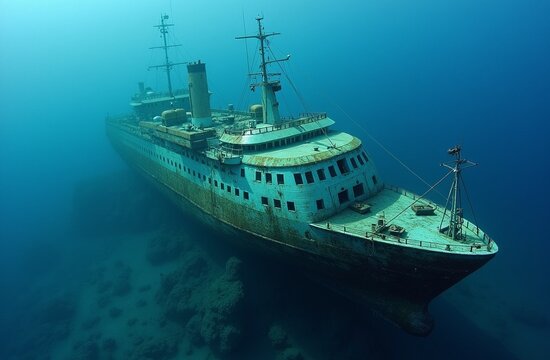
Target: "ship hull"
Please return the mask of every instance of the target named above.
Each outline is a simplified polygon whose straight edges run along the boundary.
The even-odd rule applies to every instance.
[[[338,244],[357,242],[357,239],[345,234],[323,234],[322,230],[311,228],[307,236],[312,239],[330,237],[330,241],[326,243],[311,241],[304,241],[304,236],[294,228],[281,229],[280,227],[271,233],[250,231],[250,225],[243,226],[243,216],[251,217],[237,213],[228,218],[226,213],[233,213],[232,208],[228,208],[225,212],[207,211],[183,195],[184,186],[178,187],[178,180],[161,167],[157,167],[149,160],[117,140],[117,130],[108,128],[108,134],[114,147],[128,164],[145,176],[154,186],[181,209],[186,215],[226,235],[224,239],[242,247],[276,256],[286,263],[303,269],[310,277],[337,292],[353,300],[367,305],[372,309],[408,332],[417,335],[428,335],[433,327],[433,321],[428,311],[428,305],[433,298],[480,267],[491,259],[493,255],[466,255],[452,254],[429,251],[380,242],[366,242],[362,240],[361,251],[355,251],[351,248],[329,246],[329,243]],[[262,224],[257,218],[252,217],[260,231],[270,224],[270,218]]]

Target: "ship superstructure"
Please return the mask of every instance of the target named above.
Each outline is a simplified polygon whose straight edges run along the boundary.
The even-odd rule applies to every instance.
[[[246,111],[235,110],[231,105],[225,110],[211,109],[205,64],[199,61],[187,64],[189,88],[185,108],[173,101],[161,111],[151,114],[138,112],[125,116],[108,118],[106,122],[108,135],[114,146],[129,163],[140,170],[184,210],[210,225],[236,235],[248,246],[273,250],[325,277],[327,285],[345,294],[365,302],[403,328],[415,334],[426,334],[432,329],[432,321],[427,312],[427,304],[437,295],[487,262],[498,250],[496,244],[476,225],[463,218],[459,201],[460,167],[464,162],[457,147],[451,155],[458,156],[446,177],[456,175],[450,195],[452,207],[441,207],[421,196],[384,184],[359,138],[331,128],[336,122],[324,113],[304,114],[295,119],[281,118],[276,94],[282,84],[270,76],[268,65],[289,59],[269,59],[266,55],[266,39],[278,33],[264,33],[262,18],[257,17],[258,34],[238,38],[256,38],[260,45],[260,81],[251,87],[261,89],[261,104],[253,105]]]

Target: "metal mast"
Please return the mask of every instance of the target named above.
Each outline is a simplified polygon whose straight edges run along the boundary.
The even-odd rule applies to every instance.
[[[261,75],[262,79],[261,83],[251,85],[251,90],[254,91],[256,86],[262,86],[263,121],[269,124],[275,124],[280,122],[280,118],[278,110],[278,103],[276,99],[275,92],[281,89],[280,81],[269,81],[269,76],[280,75],[279,73],[267,73],[267,65],[273,63],[286,61],[290,58],[290,54],[285,59],[266,60],[266,39],[269,37],[281,34],[275,32],[269,33],[265,33],[262,24],[263,17],[259,15],[256,19],[258,23],[258,34],[256,35],[244,36],[236,37],[236,39],[242,39],[255,38],[260,41],[260,55],[261,61],[260,68],[261,72],[250,74],[251,75]]]
[[[186,64],[185,62],[175,63],[170,62],[168,55],[168,48],[173,47],[181,46],[181,44],[168,45],[167,42],[168,27],[175,25],[165,23],[165,20],[168,20],[169,16],[167,15],[161,15],[161,24],[153,26],[158,28],[162,35],[163,41],[163,46],[151,47],[150,49],[164,49],[165,60],[164,64],[151,66],[147,69],[158,68],[165,68],[167,76],[168,89],[170,97],[174,97],[173,93],[171,77],[171,73],[170,72],[173,66],[184,64]]]
[[[461,171],[466,168],[478,165],[477,164],[466,159],[461,158],[461,147],[458,145],[448,150],[448,154],[456,158],[452,161],[441,165],[449,169],[453,172],[454,176],[447,200],[444,213],[440,225],[440,231],[454,240],[461,240],[463,237],[462,231],[463,217],[463,211],[461,197],[461,190],[460,185],[462,181],[461,178]],[[443,222],[447,213],[449,202],[451,202],[449,225],[443,228]]]

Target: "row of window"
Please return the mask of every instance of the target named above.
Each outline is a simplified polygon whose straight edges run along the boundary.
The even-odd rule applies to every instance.
[[[365,192],[363,183],[360,183],[352,187],[354,198],[357,198],[363,195],[364,195]],[[350,201],[348,189],[343,190],[338,193],[338,198],[340,205],[342,205]]]
[[[216,187],[238,196],[242,195],[240,189],[208,177],[208,182]],[[144,148],[141,149],[154,157],[182,170],[182,165],[161,155]],[[207,177],[200,173],[183,165],[183,171],[205,182]],[[355,199],[365,194],[363,182],[354,186],[352,190]],[[341,205],[350,201],[348,190],[346,189],[338,193],[338,200]],[[337,166],[342,174],[346,173],[349,169],[345,158],[337,160]],[[313,173],[310,170],[304,173],[307,184],[314,183]],[[316,172],[320,181],[326,180],[325,168],[319,168]],[[363,165],[368,159],[365,153],[357,155],[358,162]],[[319,199],[315,201],[317,209],[321,210],[325,208],[324,199]],[[296,184],[303,184],[302,173],[295,173],[294,176]],[[287,201],[286,206],[289,211],[295,211],[295,202],[291,201]],[[284,184],[284,174],[276,174],[276,179],[278,184]],[[270,173],[265,173],[265,177],[266,183],[273,183],[273,175]],[[330,165],[328,168],[331,177],[337,176],[334,165]],[[282,208],[282,202],[278,199],[273,199],[273,206],[276,208]],[[262,196],[261,203],[266,206],[269,206],[269,198]],[[250,200],[250,194],[246,191],[242,191],[243,200]],[[262,173],[256,170],[256,181],[262,181]],[[355,158],[351,157],[350,161],[355,169],[356,167]],[[376,184],[377,180],[374,174],[372,178],[374,184]],[[244,176],[244,168],[241,168],[241,176]]]
[[[220,167],[218,162],[213,160],[209,160],[204,156],[194,155],[193,151],[183,149],[181,150],[175,151],[185,157],[202,164],[213,167],[216,169],[220,170],[225,173],[226,171],[225,167]],[[152,157],[156,158],[180,169],[182,169],[182,164],[178,163],[178,162],[162,156],[155,152],[144,147],[140,147],[141,151],[145,152]],[[183,165],[184,171],[186,171],[186,167]]]
[[[221,190],[226,190],[227,192],[231,194],[232,193],[236,196],[240,196],[241,192],[240,188],[233,187],[230,185],[225,184],[222,182],[218,182],[218,180],[212,180],[209,176],[208,180],[209,184],[214,184],[215,187],[219,187]],[[242,193],[243,199],[248,200],[250,199],[250,193],[246,191],[242,191]]]
[[[292,201],[287,201],[286,204],[288,210],[290,211],[294,211],[296,210],[295,205],[296,204]],[[276,208],[280,209],[282,208],[282,204],[281,200],[277,199],[273,199],[273,206]],[[261,200],[262,205],[267,206],[269,206],[269,200],[267,197],[263,196],[262,195]]]
[[[301,142],[306,140],[323,134],[324,129],[317,129],[317,130],[309,132],[295,136],[269,142],[260,144],[250,145],[243,145],[243,150],[255,151],[259,151],[291,144],[297,142]]]
[[[304,176],[306,182],[310,184],[315,182],[314,176],[312,171],[306,171],[302,177],[302,173],[293,173],[296,185],[300,185],[304,184]],[[354,169],[364,165],[368,162],[368,157],[364,151],[354,157],[350,157],[350,163]],[[174,166],[180,170],[182,170],[182,164],[174,161],[145,148],[142,148],[142,151],[146,152],[150,155],[171,165]],[[350,169],[346,158],[337,160],[336,164],[340,173],[343,175],[349,173]],[[328,179],[324,168],[320,168],[315,171],[320,182]],[[199,163],[199,157],[194,155],[187,150],[184,150],[183,155]],[[276,174],[276,180],[279,185],[285,184],[285,175],[280,173],[281,174]],[[328,167],[328,172],[331,177],[336,177],[337,173],[333,164]],[[268,172],[265,175],[265,182],[269,184],[273,183],[273,174]],[[262,181],[262,171],[255,171],[255,181],[260,182]],[[195,176],[195,172],[183,165],[183,170]],[[241,167],[240,172],[241,177],[245,177],[245,169]],[[377,185],[377,179],[375,175],[372,175],[373,184]],[[200,159],[200,160],[204,165],[205,163],[204,159]],[[201,176],[204,181],[206,176]],[[219,168],[216,164],[214,168]]]
[[[172,160],[145,148],[141,148],[141,150],[158,159],[180,170],[183,168],[183,172],[198,178],[199,180],[206,181],[207,179],[206,175],[204,175],[184,165],[182,167],[182,164]],[[232,187],[221,182],[220,181],[219,185],[217,180],[212,181],[212,178],[208,177],[209,184],[215,183],[214,184],[215,187],[219,187],[223,190],[227,189],[227,192],[232,192]],[[249,198],[249,193],[245,191],[243,193],[243,198],[248,201]],[[235,195],[240,197],[240,191],[238,188],[234,188]],[[192,155],[187,154],[192,160],[200,160],[193,155]]]
[[[363,183],[355,185],[352,189],[354,198],[358,198],[364,194],[365,192]],[[346,189],[338,193],[338,198],[341,206],[350,201],[349,194],[347,189]],[[325,208],[324,199],[320,199],[316,200],[316,210],[322,210]],[[295,211],[295,203],[292,201],[287,201],[286,203],[288,211]],[[277,199],[273,199],[273,207],[280,209],[282,208],[282,204],[281,200]],[[262,195],[261,200],[262,205],[266,206],[270,205],[269,199]]]
[[[313,171],[306,171],[304,174],[300,173],[293,173],[295,183],[298,185],[304,184],[304,178],[306,183],[310,184],[315,182]],[[354,157],[350,158],[351,165],[355,169],[366,164],[368,162],[368,158],[365,152],[363,152]],[[340,173],[343,175],[349,173],[350,169],[346,158],[337,160],[336,164]],[[325,172],[325,168],[320,168],[315,171],[320,182],[327,179],[327,176]],[[284,174],[276,174],[276,180],[278,185],[285,184],[285,178]],[[330,165],[328,168],[328,172],[332,178],[338,175],[334,165]],[[273,183],[273,177],[272,173],[266,172],[265,175],[265,183],[269,184]],[[262,182],[262,171],[255,171],[255,181]],[[245,177],[245,169],[241,167],[241,177]],[[373,181],[376,185],[376,177],[373,175]]]
[[[348,191],[347,189],[338,193],[339,202],[342,205],[350,201]],[[359,184],[353,187],[353,193],[355,198],[362,196],[364,192],[363,184]],[[316,199],[316,206],[317,210],[321,210],[325,209],[324,199]],[[291,201],[287,201],[286,204],[288,211],[296,211],[295,202]],[[280,209],[282,208],[282,204],[281,200],[277,199],[273,199],[273,207]],[[262,205],[266,206],[270,206],[269,198],[262,196],[261,201]]]
[[[250,196],[249,192],[245,191],[241,191],[239,188],[233,187],[217,180],[210,177],[207,178],[205,175],[201,174],[197,171],[193,170],[183,165],[183,172],[186,172],[191,175],[198,178],[200,180],[205,181],[208,179],[208,184],[214,184],[215,187],[228,192],[228,193],[232,193],[236,196],[240,196],[242,192],[243,200],[249,200]],[[141,150],[147,153],[151,156],[156,158],[181,170],[182,170],[182,164],[172,160],[145,148],[140,147]],[[195,155],[189,156],[195,161]]]

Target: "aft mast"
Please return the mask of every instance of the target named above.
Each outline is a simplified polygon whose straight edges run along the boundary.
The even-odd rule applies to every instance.
[[[263,119],[265,123],[274,125],[280,123],[281,119],[280,118],[278,107],[279,104],[276,98],[275,92],[281,90],[281,85],[279,80],[270,81],[269,76],[280,75],[279,73],[267,73],[267,65],[273,63],[285,61],[289,59],[290,55],[283,59],[267,60],[266,62],[266,39],[269,37],[281,34],[275,32],[269,33],[265,33],[262,23],[263,17],[260,16],[256,18],[258,25],[258,34],[256,35],[244,36],[236,37],[236,39],[242,39],[255,38],[260,41],[260,57],[261,61],[260,68],[260,73],[249,74],[252,75],[261,75],[262,79],[261,83],[251,85],[251,90],[254,91],[256,86],[262,86],[262,97]]]
[[[151,47],[150,49],[164,49],[165,60],[164,64],[157,65],[151,66],[147,69],[158,68],[164,68],[166,72],[167,77],[168,89],[170,97],[174,97],[173,93],[171,77],[171,70],[173,66],[179,65],[186,64],[185,62],[175,63],[170,62],[168,55],[168,48],[173,47],[181,46],[181,44],[168,45],[166,37],[168,33],[168,27],[174,26],[174,24],[168,24],[164,21],[169,19],[169,15],[163,14],[165,15],[161,15],[161,24],[153,26],[158,28],[162,36],[163,40],[163,46]]]

